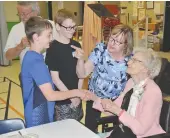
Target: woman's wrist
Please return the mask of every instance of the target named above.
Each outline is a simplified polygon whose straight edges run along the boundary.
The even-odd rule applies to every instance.
[[[122,109],[118,114],[117,116],[119,117],[123,114],[125,110]]]
[[[122,109],[121,108],[117,108],[115,111],[115,108],[113,113],[117,115],[118,117],[119,115],[122,111]]]

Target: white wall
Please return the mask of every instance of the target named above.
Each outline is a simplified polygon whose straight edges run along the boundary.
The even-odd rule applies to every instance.
[[[17,2],[15,1],[5,1],[3,2],[4,4],[4,8],[6,20],[8,22],[19,22],[19,19],[17,15],[17,10],[16,5],[17,7]]]

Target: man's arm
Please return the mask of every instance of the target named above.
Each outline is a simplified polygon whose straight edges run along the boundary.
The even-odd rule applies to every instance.
[[[8,36],[8,37],[4,51],[5,55],[8,60],[10,60],[20,55],[20,54],[27,44],[28,46],[29,44],[29,43],[26,37],[21,39],[21,40],[19,40],[20,38],[16,35],[17,31],[21,31],[16,29],[18,28],[16,28],[15,26],[13,27],[12,28]]]
[[[10,48],[7,50],[5,55],[8,60],[11,60],[15,58],[20,55],[20,54],[23,49],[21,48],[19,47],[21,47],[19,43],[16,47],[12,48]]]
[[[60,91],[68,91],[68,89],[62,81],[60,80],[58,71],[50,71],[51,73],[52,78],[53,82]],[[72,98],[70,99],[72,103],[72,106],[77,107],[80,103],[80,99],[76,97],[77,98]],[[81,87],[82,89],[82,85],[83,81],[79,81],[78,86],[79,84],[79,89]]]
[[[21,44],[16,45],[16,47],[10,48],[6,51],[6,55],[5,53],[7,59],[10,60],[11,60],[17,57],[17,55],[18,57],[24,48],[25,50],[25,47],[30,45],[26,37],[24,39],[23,37],[20,43]],[[10,45],[8,42],[7,45]]]

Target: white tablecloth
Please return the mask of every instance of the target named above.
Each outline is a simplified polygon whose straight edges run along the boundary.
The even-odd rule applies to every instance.
[[[68,120],[64,120],[51,123],[34,127],[21,130],[20,132],[24,135],[25,134],[31,133],[38,134],[39,138],[99,138],[99,136],[94,133],[83,125],[77,121],[72,119],[66,119]],[[0,135],[0,138],[8,138],[6,137],[19,133],[17,132],[10,132],[12,133],[3,134],[5,135]]]

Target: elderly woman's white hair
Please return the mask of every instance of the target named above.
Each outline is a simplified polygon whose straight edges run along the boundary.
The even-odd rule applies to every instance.
[[[33,11],[35,11],[39,14],[37,15],[40,15],[40,10],[38,2],[34,1],[18,1],[17,4],[23,6],[31,6]]]
[[[162,63],[160,58],[156,53],[156,52],[151,49],[148,49],[144,47],[136,47],[135,49],[134,47],[133,54],[134,54],[138,52],[142,52],[144,55],[144,59],[145,59],[144,63],[146,67],[147,67],[149,72],[147,73],[149,73],[149,77],[153,79],[157,76],[159,75],[161,69]]]

